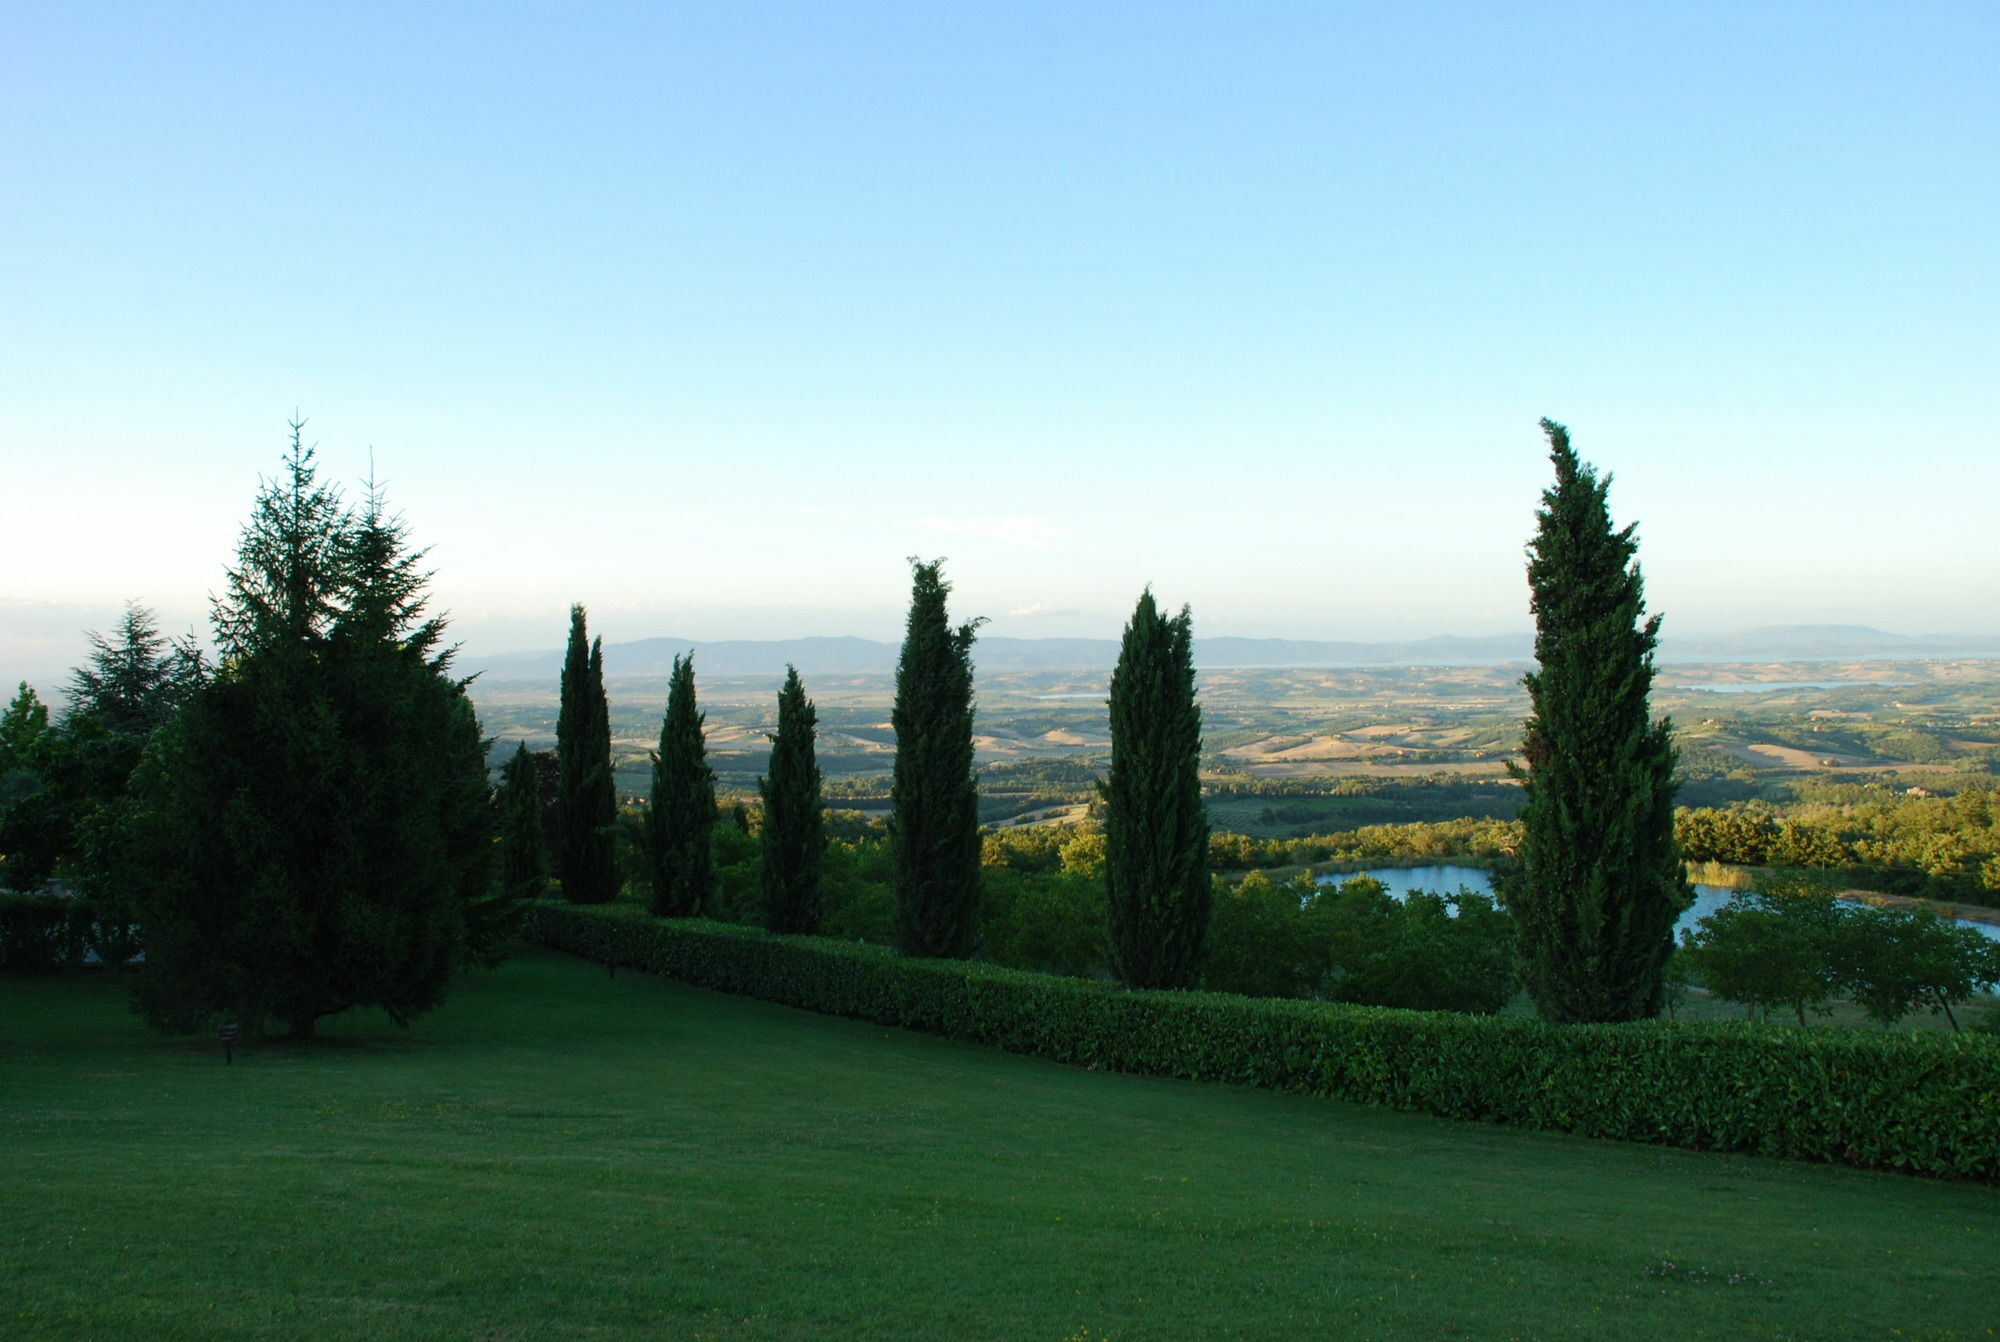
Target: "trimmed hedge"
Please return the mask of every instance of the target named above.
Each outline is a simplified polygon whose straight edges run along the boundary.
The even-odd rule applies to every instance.
[[[901,958],[890,949],[696,920],[658,920],[630,906],[570,906],[537,901],[526,908],[523,931],[530,940],[574,955],[782,1004],[938,1034],[1096,1069],[1258,1086],[1457,1118],[1698,1149],[1719,1149],[2000,1183],[2000,1041],[1975,1037],[1797,1029],[1746,1023],[1554,1026],[1537,1020],[1409,1011],[1190,992],[1151,992],[966,962]]]
[[[91,919],[79,899],[53,894],[0,894],[0,972],[43,973],[83,962]]]
[[[93,953],[101,964],[126,964],[141,949],[129,912],[105,913],[90,899],[60,894],[24,894],[0,892],[0,973],[44,973],[86,965]]]

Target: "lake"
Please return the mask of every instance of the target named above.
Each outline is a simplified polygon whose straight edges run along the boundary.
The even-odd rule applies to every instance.
[[[1417,890],[1446,894],[1454,893],[1461,887],[1491,897],[1493,892],[1489,874],[1485,869],[1449,864],[1403,868],[1382,868],[1317,877],[1319,884],[1336,884],[1354,875],[1367,875],[1381,882],[1391,895],[1399,898]],[[1735,891],[1727,887],[1696,884],[1694,903],[1675,924],[1674,934],[1677,943],[1682,931],[1695,932],[1699,922],[1728,903]],[[1956,925],[1973,928],[1989,938],[2000,940],[2000,926],[1963,919],[1952,919]]]

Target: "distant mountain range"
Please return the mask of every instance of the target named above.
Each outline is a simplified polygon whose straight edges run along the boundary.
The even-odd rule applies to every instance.
[[[728,640],[708,642],[657,637],[604,647],[606,679],[666,677],[674,657],[693,651],[701,674],[718,677],[781,674],[788,663],[811,675],[892,674],[900,651],[898,644],[850,637],[819,637],[790,640]],[[1758,662],[1869,658],[1907,658],[2000,655],[2000,637],[1945,635],[1903,636],[1863,626],[1805,625],[1767,627],[1714,636],[1665,637],[1661,651],[1662,662]],[[1404,642],[1347,642],[1221,637],[1195,639],[1195,661],[1203,669],[1362,666],[1496,665],[1533,660],[1533,637],[1525,633],[1475,638],[1444,636]],[[985,637],[974,644],[975,665],[986,672],[1107,671],[1117,662],[1119,642],[1111,639]],[[559,679],[563,654],[559,649],[463,659],[458,666],[497,682]]]

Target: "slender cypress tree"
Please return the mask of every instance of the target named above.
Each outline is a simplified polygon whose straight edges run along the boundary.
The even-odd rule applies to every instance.
[[[1663,1006],[1663,967],[1672,946],[1671,926],[1691,901],[1672,830],[1674,748],[1669,720],[1651,721],[1648,703],[1660,617],[1646,618],[1632,525],[1613,531],[1607,499],[1610,480],[1576,458],[1564,427],[1544,418],[1557,480],[1545,492],[1527,568],[1537,626],[1537,670],[1523,677],[1532,700],[1523,747],[1528,767],[1514,770],[1524,787],[1522,870],[1503,898],[1517,921],[1523,956],[1523,981],[1544,1017],[1561,1022],[1622,1021],[1656,1016]]]
[[[562,675],[557,740],[560,774],[560,846],[558,867],[566,898],[574,904],[608,903],[616,895],[617,879],[614,854],[616,802],[609,747],[608,705],[603,685],[601,640],[588,640],[585,607],[572,605],[569,641]]]
[[[652,912],[666,917],[695,917],[707,912],[714,899],[715,877],[710,839],[717,814],[712,770],[705,760],[704,717],[697,709],[692,653],[674,659],[658,750],[654,753],[650,803],[645,822],[646,844],[654,880]]]
[[[1209,830],[1199,783],[1201,724],[1195,697],[1190,611],[1184,606],[1178,617],[1162,618],[1149,588],[1144,592],[1124,633],[1120,658],[1111,681],[1109,704],[1111,759],[1107,781],[1099,785],[1104,804],[1110,967],[1119,981],[1133,988],[1182,988],[1192,984],[1201,958],[1210,909],[1207,851]]]
[[[516,900],[540,896],[547,880],[548,860],[545,845],[535,760],[523,741],[504,768],[498,804],[500,815],[500,883],[502,891]]]
[[[788,666],[787,678],[778,696],[778,729],[770,738],[772,745],[769,776],[758,781],[763,804],[761,879],[766,927],[775,933],[818,933],[821,914],[820,874],[826,843],[820,772],[816,760],[816,709],[805,694],[796,669]]]
[[[890,830],[898,944],[906,955],[963,959],[977,949],[980,865],[976,783],[973,772],[973,682],[970,652],[981,619],[953,628],[945,611],[949,585],[941,579],[941,560],[925,563],[912,559],[913,589],[905,639],[898,664],[892,723],[896,738]]]

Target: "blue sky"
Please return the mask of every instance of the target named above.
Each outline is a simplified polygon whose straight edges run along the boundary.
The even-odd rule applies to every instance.
[[[1547,468],[1535,420],[1567,421],[1584,456],[1614,473],[1613,509],[1638,523],[1650,597],[1672,634],[1813,621],[2000,633],[2000,315],[2000,7],[1974,4],[1556,5],[56,5],[17,0],[0,17],[0,448],[8,507],[0,538],[0,679],[68,664],[129,597],[196,624],[296,406],[331,478],[379,473],[438,568],[437,592],[476,651],[557,645],[575,599],[609,639],[897,635],[911,555],[947,556],[958,608],[1014,635],[1114,635],[1145,582],[1212,634],[1375,639],[1526,628],[1521,552]]]

